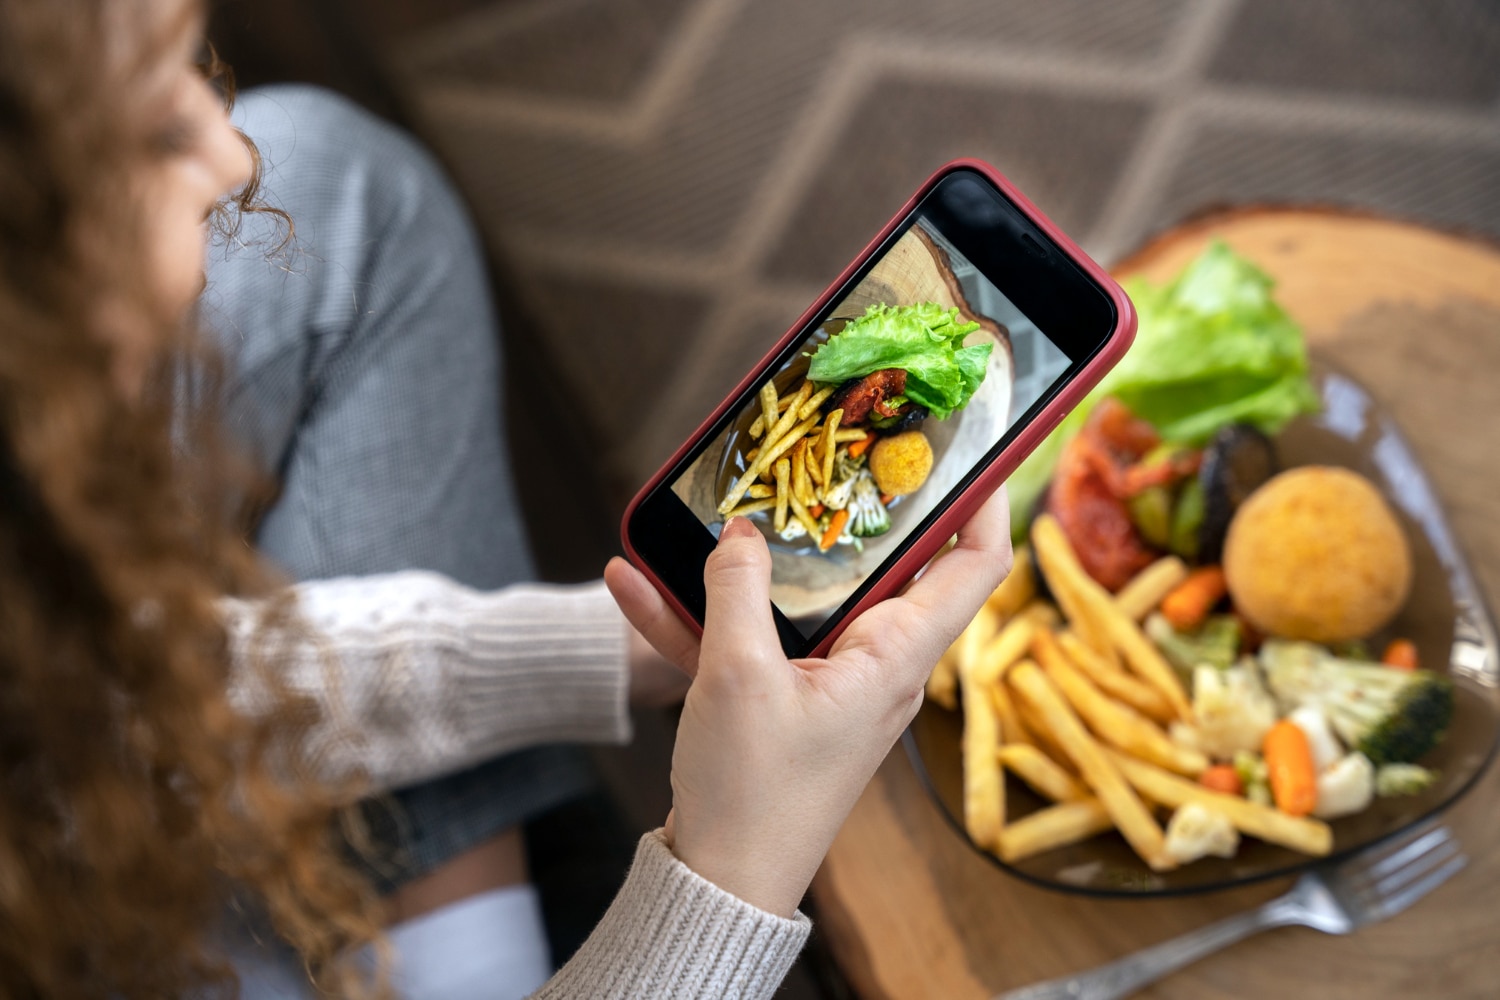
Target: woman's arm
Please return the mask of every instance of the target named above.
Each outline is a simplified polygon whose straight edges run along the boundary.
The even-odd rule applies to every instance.
[[[579,951],[531,1000],[609,1000],[714,998],[718,1000],[748,1000],[772,997],[806,941],[812,925],[802,913],[786,918],[758,909],[695,873],[673,854],[662,830],[647,833],[639,843],[631,870],[609,910]]]
[[[524,746],[561,742],[626,742],[630,736],[627,624],[602,583],[577,586],[522,585],[495,592],[477,592],[431,572],[409,571],[375,576],[307,582],[294,586],[293,615],[286,627],[267,627],[275,617],[276,601],[224,600],[233,664],[232,698],[239,709],[253,713],[276,703],[265,678],[277,678],[318,705],[323,717],[310,733],[308,751],[320,772],[333,780],[362,773],[375,790],[404,786]]]

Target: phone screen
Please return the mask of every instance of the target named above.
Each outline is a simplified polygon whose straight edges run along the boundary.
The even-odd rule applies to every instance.
[[[701,623],[704,611],[703,567],[728,517],[744,515],[763,533],[771,552],[774,616],[783,647],[791,657],[812,652],[1035,420],[1059,418],[1054,399],[1111,341],[1121,318],[1110,294],[1034,217],[982,172],[961,164],[940,173],[765,363],[765,367],[638,497],[626,522],[627,542],[683,607]]]
[[[918,211],[848,292],[835,300],[803,342],[668,486],[715,538],[729,516],[744,515],[763,532],[772,554],[772,601],[802,636],[810,639],[886,563],[1028,411],[1058,385],[1072,363],[1068,355],[956,246],[933,213]]]

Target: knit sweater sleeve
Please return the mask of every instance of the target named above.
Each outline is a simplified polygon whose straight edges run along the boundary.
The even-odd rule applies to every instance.
[[[271,687],[278,682],[317,705],[320,717],[308,735],[307,751],[320,774],[330,779],[361,775],[376,790],[412,784],[521,747],[558,742],[624,742],[629,740],[627,643],[624,619],[601,582],[582,586],[522,585],[494,592],[478,592],[431,572],[407,571],[376,576],[304,582],[291,589],[295,600],[286,616],[276,601],[224,600],[232,663],[231,699],[239,710],[255,713],[281,703]]]
[[[812,925],[800,912],[789,920],[758,909],[697,875],[673,855],[661,830],[646,834],[638,844],[634,863],[618,895],[596,929],[570,960],[531,1000],[688,1000],[694,998],[753,1000],[772,997],[806,941]]]

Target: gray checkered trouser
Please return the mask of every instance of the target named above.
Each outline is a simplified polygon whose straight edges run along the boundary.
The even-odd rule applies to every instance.
[[[425,567],[479,588],[498,588],[530,577],[533,570],[518,514],[502,429],[499,344],[481,253],[469,221],[435,162],[408,137],[334,95],[307,87],[279,86],[248,92],[237,103],[235,119],[262,152],[265,201],[290,213],[297,237],[288,259],[267,259],[270,220],[251,215],[235,245],[211,247],[202,318],[220,339],[232,373],[229,407],[231,427],[280,483],[280,495],[258,529],[260,549],[294,579],[311,579]],[[380,864],[370,873],[386,888],[419,874],[502,830],[583,793],[593,780],[581,753],[574,748],[544,747],[510,755],[394,794],[398,809],[367,809],[395,865]]]

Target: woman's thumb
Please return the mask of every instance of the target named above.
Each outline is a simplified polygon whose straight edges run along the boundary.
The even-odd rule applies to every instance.
[[[706,605],[701,666],[704,661],[723,663],[748,654],[783,657],[771,609],[770,590],[771,559],[766,543],[757,528],[744,517],[734,517],[723,527],[717,547],[705,564]]]

